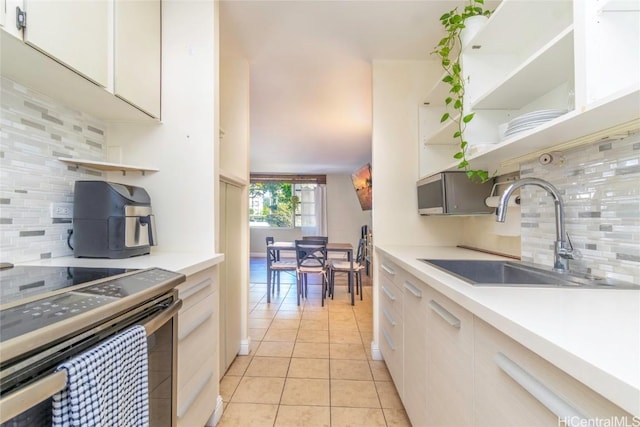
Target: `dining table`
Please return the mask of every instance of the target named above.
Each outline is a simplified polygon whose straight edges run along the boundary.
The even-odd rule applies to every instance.
[[[350,291],[351,301],[351,305],[355,305],[355,300],[353,288],[353,281],[354,277],[353,268],[353,246],[351,243],[327,242],[327,254],[334,253],[339,253],[346,254],[346,258],[350,263],[350,271],[348,275],[348,288]],[[271,276],[271,257],[269,256],[269,252],[274,250],[279,252],[284,251],[295,251],[295,242],[291,241],[276,241],[267,245],[267,303],[271,303]]]

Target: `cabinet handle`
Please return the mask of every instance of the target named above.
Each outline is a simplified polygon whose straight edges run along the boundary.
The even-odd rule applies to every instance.
[[[180,341],[184,340],[187,337],[202,325],[209,319],[210,319],[213,314],[213,307],[209,307],[207,311],[201,314],[197,317],[187,329],[183,330],[183,332],[179,334],[178,339]]]
[[[404,288],[408,290],[410,292],[417,298],[422,298],[422,291],[415,286],[411,283],[405,280],[404,284]]]
[[[440,305],[434,300],[431,300],[429,303],[430,308],[437,314],[441,317],[454,328],[460,329],[461,325],[460,320]]]
[[[182,419],[194,402],[199,396],[204,389],[207,384],[209,383],[213,376],[213,372],[209,372],[207,376],[199,382],[187,399],[185,399],[178,409],[177,414],[177,419]]]
[[[387,343],[393,352],[394,350],[395,352],[396,348],[394,344],[393,341],[384,328],[382,328],[382,332]]]
[[[381,268],[385,271],[391,275],[396,275],[395,270],[394,270],[390,267],[386,266],[385,264],[381,264]]]
[[[395,301],[396,299],[394,295],[384,286],[382,286],[382,290],[385,294],[391,301]]]
[[[396,326],[396,322],[393,318],[384,307],[382,310],[383,314],[387,319],[389,323],[393,326]]]
[[[184,300],[195,294],[201,290],[207,287],[212,284],[212,280],[211,278],[207,278],[202,281],[198,283],[187,289],[179,294],[180,298]]]
[[[558,417],[558,421],[563,421],[569,426],[574,426],[585,425],[581,420],[587,421],[587,417],[577,409],[563,399],[526,371],[502,353],[498,352],[494,358],[498,367],[549,410]]]

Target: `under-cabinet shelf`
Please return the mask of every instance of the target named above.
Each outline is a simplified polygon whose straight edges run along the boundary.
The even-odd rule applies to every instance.
[[[144,175],[148,172],[157,172],[159,169],[142,166],[127,165],[115,163],[102,162],[91,160],[70,158],[58,157],[57,159],[65,163],[103,171],[118,171],[124,173],[133,171],[136,172],[140,172]]]

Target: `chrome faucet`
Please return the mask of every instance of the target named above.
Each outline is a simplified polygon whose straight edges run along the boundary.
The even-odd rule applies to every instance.
[[[550,183],[544,180],[537,178],[525,178],[515,182],[507,188],[501,198],[496,211],[496,221],[500,222],[504,222],[506,218],[507,205],[512,193],[519,188],[528,185],[534,185],[543,188],[553,197],[555,206],[556,232],[556,240],[554,246],[554,263],[553,270],[559,272],[565,273],[569,271],[568,264],[568,259],[574,259],[580,256],[579,251],[573,249],[570,240],[565,240],[565,236],[569,236],[565,233],[564,212],[564,203],[558,190]]]

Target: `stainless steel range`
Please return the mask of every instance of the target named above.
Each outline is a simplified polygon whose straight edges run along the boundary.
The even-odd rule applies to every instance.
[[[175,426],[175,378],[177,321],[175,317],[181,305],[175,286],[185,280],[184,275],[156,268],[135,271],[122,269],[19,266],[0,270],[0,426],[51,426],[51,397],[66,385],[66,373],[54,370],[60,363],[93,347],[108,338],[134,325],[143,325],[146,331],[149,357],[149,394],[150,422],[152,426]]]

